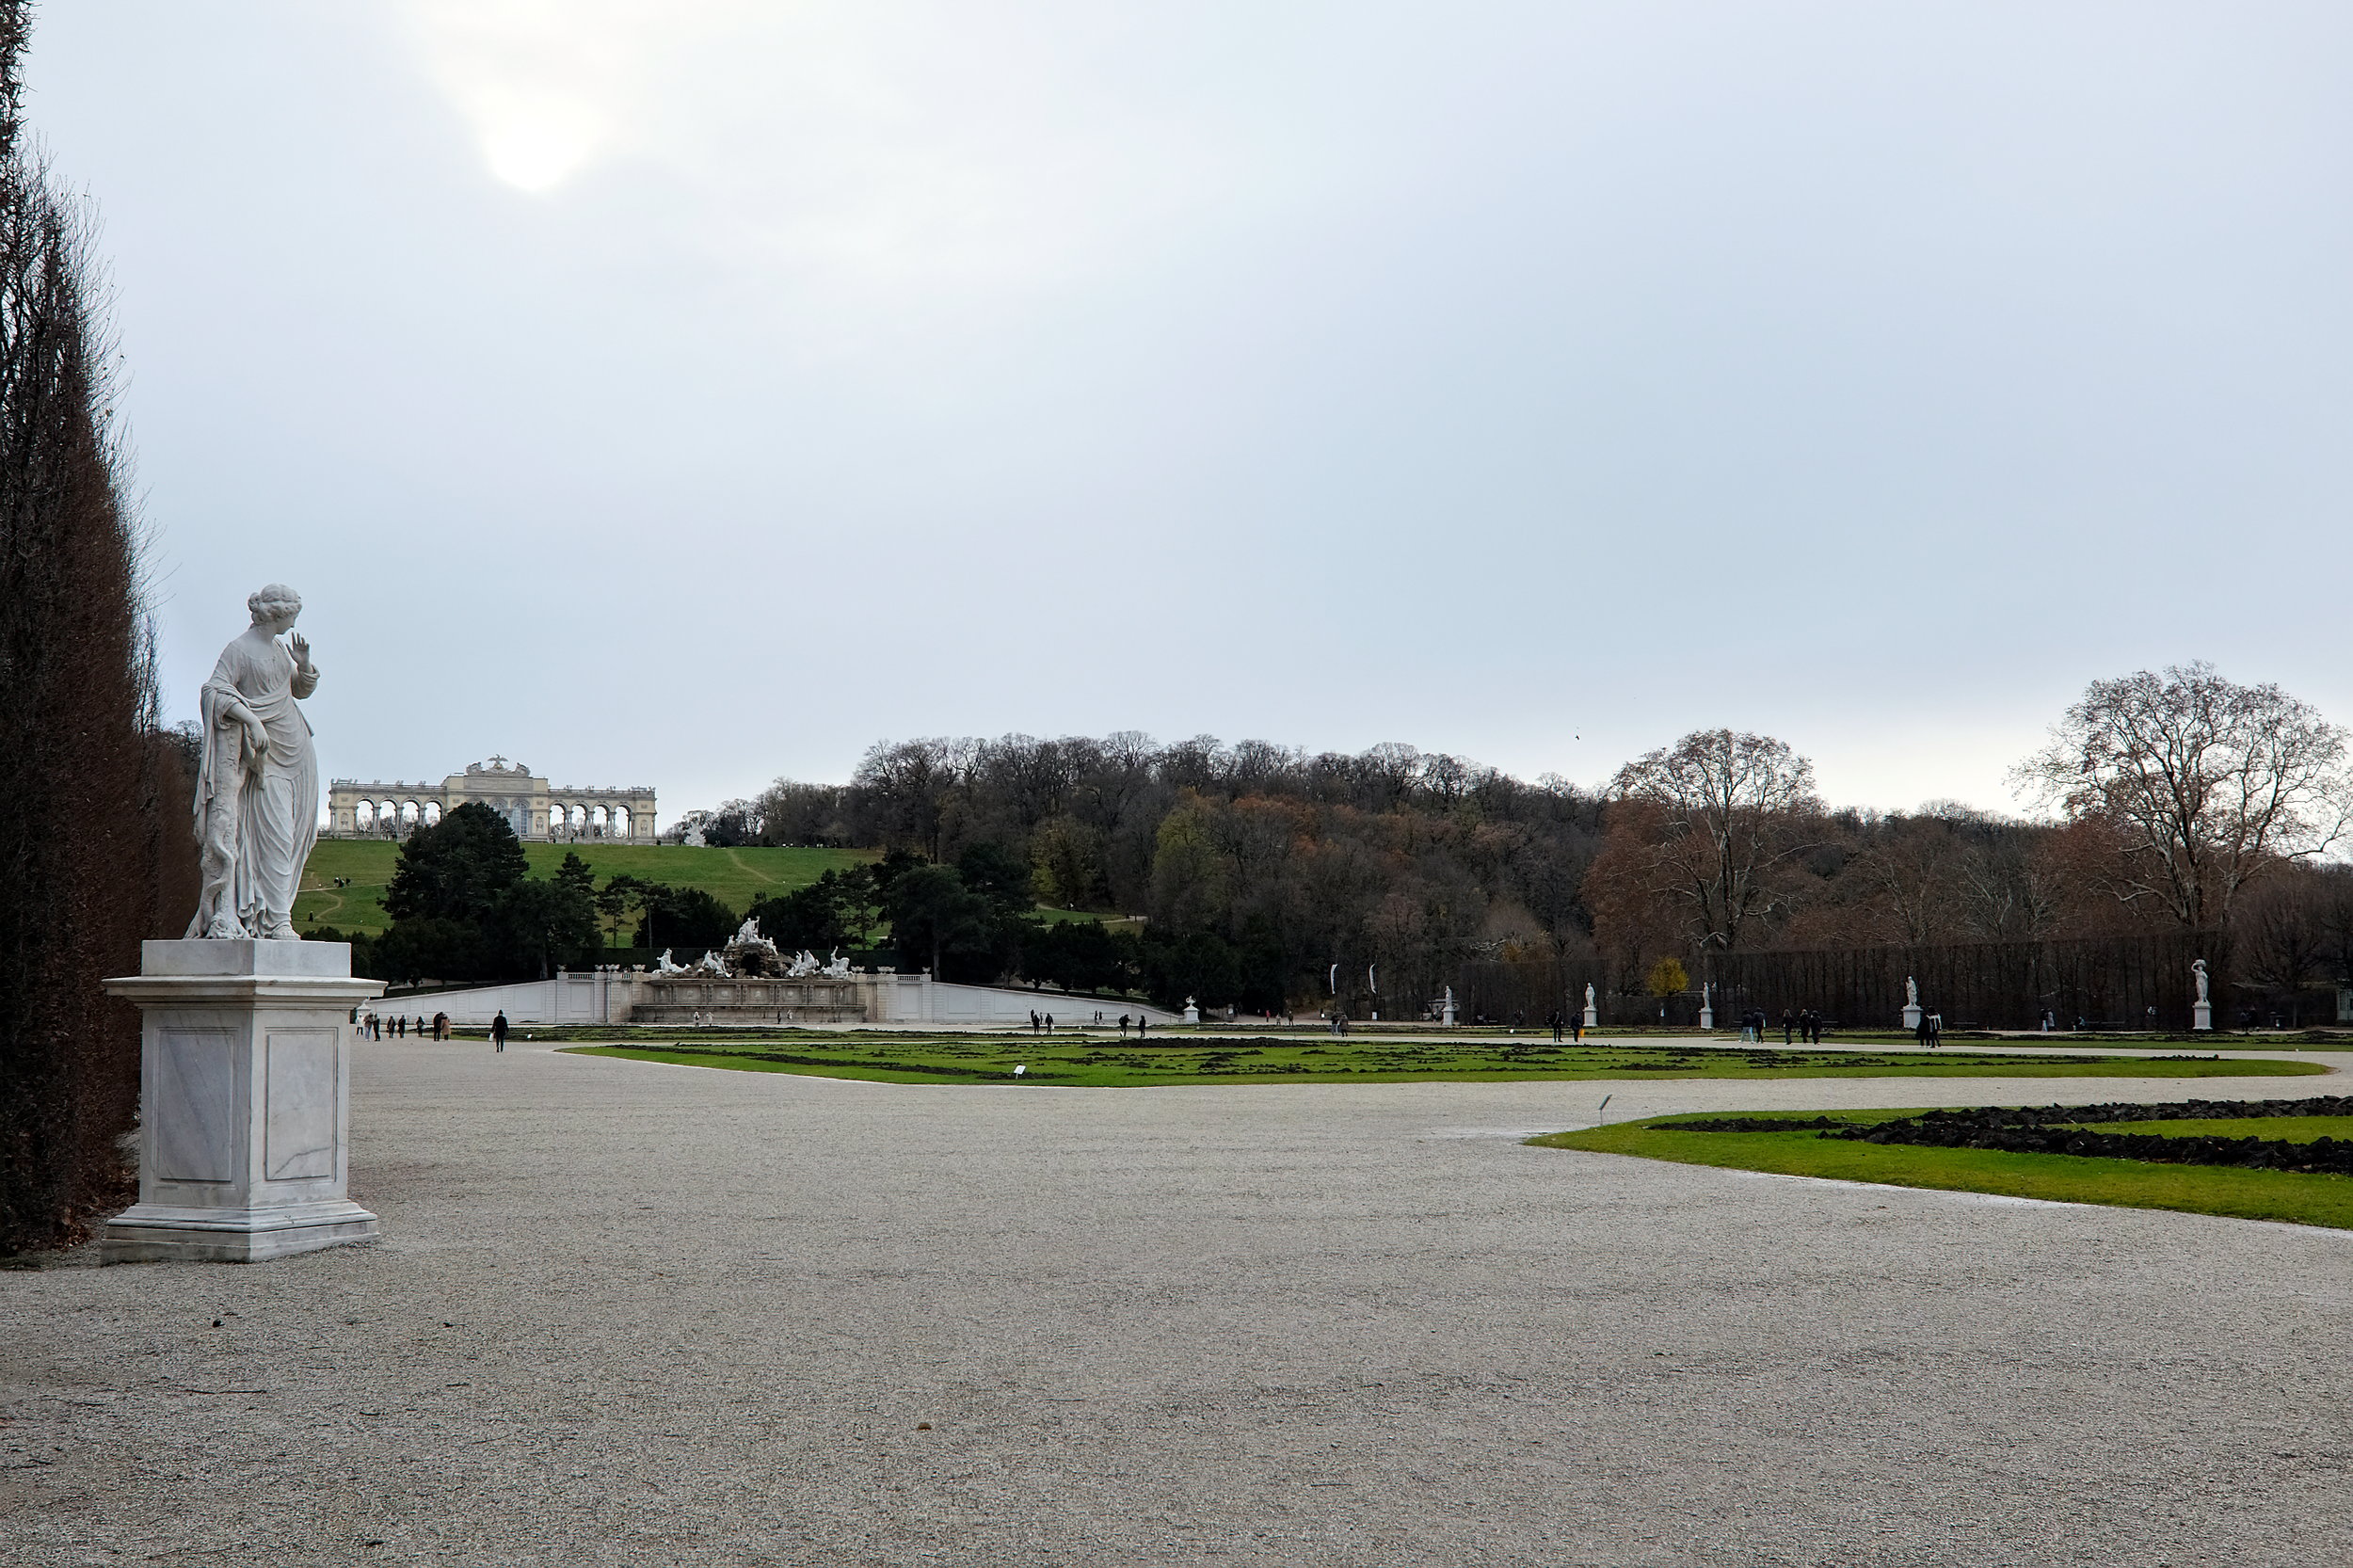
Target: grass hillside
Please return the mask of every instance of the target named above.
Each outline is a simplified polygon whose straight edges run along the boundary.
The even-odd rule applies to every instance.
[[[524,846],[533,876],[551,876],[568,853],[577,853],[601,879],[619,872],[673,886],[702,888],[740,913],[758,898],[789,891],[814,882],[822,872],[877,858],[867,851],[793,848],[694,848],[671,845],[578,844],[528,843]],[[308,860],[295,911],[297,927],[307,929],[314,921],[347,932],[378,934],[391,924],[379,902],[393,871],[399,846],[384,840],[320,840]],[[335,887],[336,878],[349,878],[349,887]]]

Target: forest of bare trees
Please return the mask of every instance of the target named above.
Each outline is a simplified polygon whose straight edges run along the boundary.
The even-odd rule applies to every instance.
[[[1268,956],[1285,997],[1350,1006],[1418,1008],[1466,962],[1545,959],[1593,964],[1631,995],[1659,960],[1764,951],[1851,951],[2233,931],[2240,984],[2275,996],[2353,984],[2353,870],[2328,856],[2343,845],[2348,798],[2345,732],[2274,686],[2234,686],[2202,664],[2094,683],[2017,776],[2053,809],[2035,821],[1945,804],[1899,814],[1833,808],[1816,795],[1811,763],[1782,740],[1727,730],[1699,731],[1630,763],[1597,792],[1550,776],[1529,783],[1455,757],[1389,744],[1352,757],[1201,737],[1167,745],[1132,731],[1098,738],[924,739],[875,744],[846,786],[779,780],[756,799],[732,801],[693,822],[712,843],[831,844],[902,851],[948,866],[980,845],[1030,867],[1033,895],[1048,905],[1144,918],[1164,939],[1198,934]],[[2295,1005],[2333,1009],[2333,992]]]

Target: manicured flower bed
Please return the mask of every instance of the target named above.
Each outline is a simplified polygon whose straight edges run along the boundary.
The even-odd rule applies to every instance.
[[[2353,1117],[2353,1096],[2318,1096],[2296,1101],[2206,1101],[1943,1110],[1863,1125],[1831,1118],[1726,1117],[1678,1121],[1655,1127],[1657,1131],[1744,1133],[1814,1131],[1817,1137],[1865,1143],[2128,1160],[2145,1162],[2353,1175],[2353,1141],[2326,1136],[2306,1142],[2233,1136],[2109,1133],[2088,1130],[2090,1124],[2181,1121],[2237,1121],[2281,1117]]]

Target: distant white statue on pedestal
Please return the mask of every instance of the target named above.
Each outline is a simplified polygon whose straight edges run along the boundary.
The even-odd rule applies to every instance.
[[[252,625],[224,649],[200,697],[201,752],[195,792],[195,829],[200,856],[200,898],[187,938],[300,940],[290,917],[301,872],[317,835],[318,773],[310,728],[296,700],[311,696],[320,677],[301,634],[281,645],[277,638],[293,628],[302,606],[297,593],[275,583],[248,598]]]
[[[2193,962],[2192,968],[2196,990],[2193,1011],[2193,1030],[2197,1032],[2212,1031],[2212,1011],[2209,996],[2210,978],[2206,961],[2201,957]]]
[[[1186,1000],[1183,1015],[1183,1021],[1192,1024],[1197,1024],[1201,1021],[1199,1010],[1194,998],[1189,995]]]
[[[1442,1007],[1442,1024],[1447,1027],[1455,1027],[1457,1016],[1456,1005],[1449,984],[1445,991]]]
[[[1594,986],[1589,983],[1585,989],[1584,1027],[1588,1029],[1596,1028],[1598,1024],[1597,1000]]]
[[[1916,1031],[1922,1021],[1923,1010],[1920,1004],[1915,979],[1908,974],[1905,986],[1906,1000],[1902,1013],[1903,1027],[1908,1031]]]
[[[672,950],[665,948],[657,958],[655,966],[655,973],[662,975],[676,975],[687,972],[685,968],[673,961]]]
[[[1711,998],[1712,983],[1703,981],[1703,1000],[1700,1012],[1699,1026],[1705,1032],[1713,1030],[1713,1018]]]

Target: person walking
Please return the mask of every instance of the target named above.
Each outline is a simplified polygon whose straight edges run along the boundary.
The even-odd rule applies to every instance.
[[[510,1026],[503,1009],[496,1014],[490,1027],[490,1035],[496,1051],[503,1053],[505,1048]]]
[[[1048,1013],[1044,1016],[1044,1032],[1051,1033],[1054,1027],[1054,1016]]]
[[[1931,1049],[1939,1048],[1941,1045],[1941,1035],[1943,1023],[1940,1012],[1930,1012],[1924,1020],[1928,1032],[1928,1042]]]
[[[1932,1020],[1934,1015],[1924,1010],[1914,1030],[1916,1046],[1924,1049],[1929,1048],[1932,1043]]]
[[[1040,1024],[1040,1016],[1036,1010],[1032,1009],[1029,1015],[1029,1024],[1033,1035],[1039,1032]]]
[[[1117,1025],[1120,1035],[1125,1038],[1130,1021],[1129,1015],[1123,1014],[1118,1016]]]
[[[433,1020],[433,1038],[437,1041],[448,1041],[449,1035],[450,1018],[444,1010],[436,1014]]]
[[[1785,1008],[1781,1020],[1784,1032],[1785,1048],[1794,1044],[1795,1020],[1790,1010]]]

